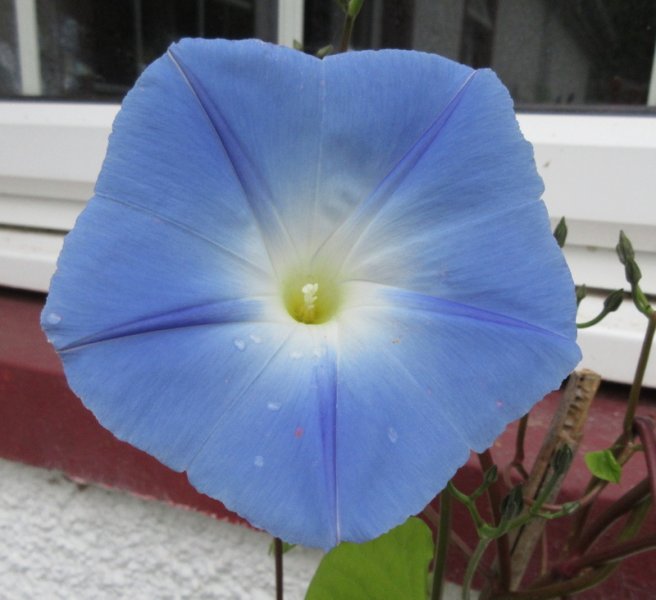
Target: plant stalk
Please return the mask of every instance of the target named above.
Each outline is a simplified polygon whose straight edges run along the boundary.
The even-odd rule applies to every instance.
[[[275,576],[276,590],[276,600],[283,600],[283,543],[280,538],[276,537],[274,541]]]
[[[655,332],[656,332],[656,312],[650,312],[648,319],[648,324],[642,346],[633,381],[629,395],[627,410],[625,414],[624,425],[624,434],[627,440],[631,439],[632,433],[633,423],[642,388],[643,381],[647,366]]]
[[[440,495],[440,503],[439,526],[437,534],[435,554],[435,564],[433,576],[433,584],[431,596],[431,600],[441,600],[443,596],[445,583],[446,562],[450,535],[451,523],[452,501],[451,494],[446,488]]]
[[[499,568],[499,589],[506,590],[510,588],[511,572],[511,566],[509,536],[506,534],[496,538],[497,551]],[[501,480],[499,478],[487,488],[488,498],[495,525],[498,526],[501,521],[501,512],[500,510],[502,498],[505,494],[505,490],[503,490]],[[478,455],[479,460],[483,473],[487,472],[495,465],[490,452],[488,449]]]
[[[478,569],[479,564],[491,540],[488,538],[481,538],[479,541],[470,560],[467,565],[466,571],[464,576],[462,590],[462,600],[471,600],[471,589],[475,575]]]

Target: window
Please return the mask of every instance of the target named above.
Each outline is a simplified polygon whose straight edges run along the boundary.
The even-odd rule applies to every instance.
[[[654,72],[656,2],[649,0],[366,0],[354,32],[354,48],[402,47],[437,52],[480,68],[491,64],[514,95],[524,133],[534,143],[538,168],[546,182],[545,200],[554,219],[567,216],[571,229],[566,252],[576,280],[592,288],[609,289],[624,287],[623,273],[614,256],[617,233],[622,227],[634,241],[648,294],[656,294],[656,111],[656,76]],[[332,1],[319,0],[0,0],[0,103],[0,284],[45,292],[64,235],[92,193],[118,102],[142,69],[172,41],[182,36],[259,37],[291,46],[297,39],[309,53],[338,39],[343,17]],[[580,337],[586,356],[597,356],[589,365],[612,379],[628,380],[639,348],[642,321],[629,310],[614,316]],[[587,300],[581,309],[594,314],[602,297]],[[656,387],[656,367],[653,363],[646,381]]]
[[[4,67],[0,79],[0,94],[4,97],[43,97],[53,99],[85,99],[119,101],[147,65],[162,54],[171,43],[183,37],[220,37],[236,39],[254,37],[275,42],[275,3],[249,0],[15,0],[0,5],[0,16],[5,29],[0,48],[0,64]]]

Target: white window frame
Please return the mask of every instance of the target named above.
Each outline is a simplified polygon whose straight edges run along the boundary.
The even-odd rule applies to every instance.
[[[634,116],[538,113],[518,115],[523,134],[534,144],[536,163],[546,185],[545,201],[554,222],[566,215],[570,231],[565,252],[577,284],[604,290],[626,287],[614,250],[619,230],[624,229],[634,242],[647,293],[656,294],[656,117],[647,115]],[[46,292],[64,236],[91,195],[106,149],[107,139],[119,104],[98,104],[0,101],[0,285],[42,292]],[[627,301],[621,310],[596,327],[581,332],[580,341],[585,357],[583,365],[597,370],[610,380],[630,381],[646,323]],[[280,0],[278,7],[278,40],[288,46],[303,38],[303,0]],[[583,319],[593,316],[602,304],[603,293],[585,300],[580,310]],[[646,384],[656,387],[656,359],[646,375]]]

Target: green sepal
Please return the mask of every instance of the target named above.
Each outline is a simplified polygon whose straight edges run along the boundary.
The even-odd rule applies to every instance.
[[[334,48],[332,44],[328,44],[317,51],[315,55],[318,58],[322,59],[331,54],[334,52]]]
[[[637,264],[634,260],[629,260],[625,265],[625,274],[626,280],[630,283],[632,287],[635,287],[639,282],[642,277],[641,271]]]

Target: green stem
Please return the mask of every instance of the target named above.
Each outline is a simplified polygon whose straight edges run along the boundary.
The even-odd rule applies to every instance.
[[[656,328],[656,312],[650,312],[648,319],[648,325],[645,334],[631,389],[629,395],[628,403],[624,421],[624,434],[627,440],[631,439],[632,435],[633,421],[640,396],[643,381],[646,370]]]
[[[603,581],[617,568],[617,564],[613,564],[589,572],[577,578],[555,583],[534,589],[503,593],[494,596],[494,600],[550,600],[554,598],[560,598],[575,592],[583,591],[597,585]]]
[[[462,600],[471,600],[471,587],[480,562],[491,540],[489,539],[480,539],[467,566],[463,581],[462,594]]]
[[[341,39],[339,46],[336,53],[342,53],[347,51],[349,47],[350,40],[352,33],[355,19],[347,14],[345,18]]]
[[[608,312],[604,310],[599,313],[596,317],[587,322],[577,323],[576,326],[579,329],[588,328],[593,326],[602,321],[608,313]]]
[[[452,498],[450,492],[445,489],[440,495],[440,504],[439,527],[437,535],[435,554],[435,564],[433,578],[433,586],[431,596],[431,600],[441,600],[443,595],[445,578],[447,554],[450,536],[452,504]]]
[[[558,573],[567,570],[569,577],[563,581],[551,582],[546,578],[537,581],[527,590],[500,595],[494,600],[545,600],[577,593],[595,586],[608,578],[619,565],[621,558],[620,554],[628,555],[651,548],[656,541],[651,536],[632,544],[624,544],[638,533],[648,513],[650,504],[646,499],[634,507],[618,538],[619,543],[605,556],[598,555],[591,557],[596,561],[607,561],[603,565],[590,571],[584,571],[582,575],[576,576],[569,575],[572,565],[580,569],[592,563],[588,562],[577,564],[562,563],[553,568],[551,573]]]
[[[451,481],[447,485],[448,490],[453,496],[453,497],[466,506],[480,535],[482,533],[488,533],[492,529],[481,516],[474,501],[467,495],[459,491]],[[491,536],[485,535],[486,538]]]
[[[499,565],[499,589],[506,590],[510,588],[511,572],[511,564],[509,539],[507,535],[500,535],[496,540],[497,550]],[[501,499],[504,494],[500,480],[497,480],[488,487],[487,491],[489,502],[495,525],[498,526],[501,521]],[[477,455],[482,469],[484,473],[489,471],[495,465],[489,449]]]
[[[601,535],[614,523],[628,512],[634,508],[636,504],[644,500],[649,493],[650,483],[648,478],[646,478],[632,488],[600,514],[582,534],[573,547],[573,555],[581,555],[587,551],[597,538]]]
[[[632,288],[631,293],[634,304],[639,311],[649,317],[649,316],[653,314],[653,310],[650,305],[649,301],[640,287],[638,283],[632,283]]]
[[[656,313],[650,309],[648,315],[648,322],[634,377],[629,394],[623,425],[623,430],[613,446],[616,458],[620,459],[626,455],[627,445],[633,436],[633,423],[641,393],[644,376],[646,370],[656,328]],[[592,502],[579,511],[569,537],[569,542],[579,538],[584,528],[592,507]],[[586,487],[585,494],[601,481],[593,476]]]

